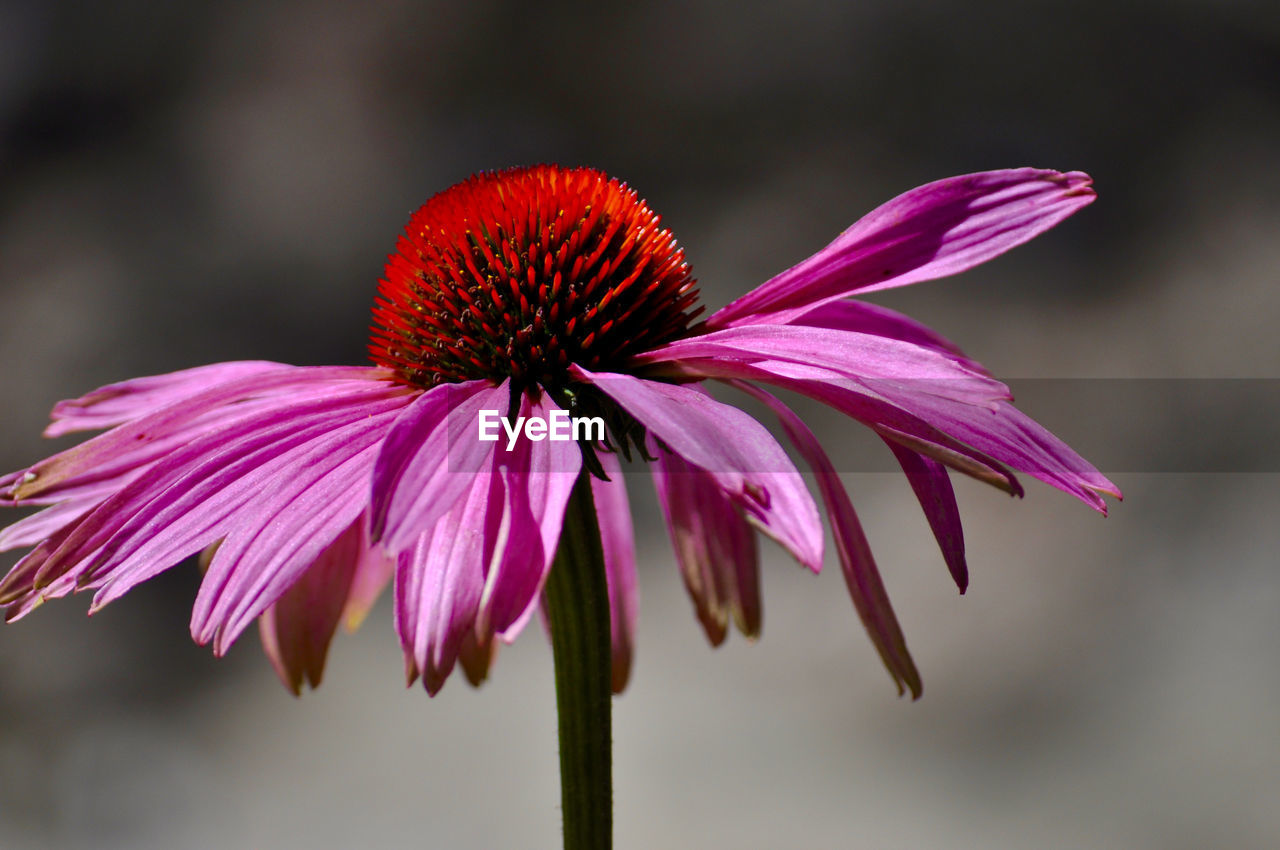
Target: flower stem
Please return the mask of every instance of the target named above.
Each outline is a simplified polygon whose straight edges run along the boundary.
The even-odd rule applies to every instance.
[[[545,587],[545,599],[552,640],[555,670],[559,733],[564,850],[606,850],[612,846],[611,717],[611,665],[610,616],[604,560],[589,474],[584,468],[574,486],[567,508],[556,557]]]

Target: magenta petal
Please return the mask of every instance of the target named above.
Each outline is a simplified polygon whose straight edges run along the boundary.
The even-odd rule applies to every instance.
[[[485,513],[488,506],[491,474],[481,473],[473,478],[463,498],[442,516],[434,528],[419,537],[413,547],[401,553],[396,571],[395,588],[395,611],[396,627],[405,655],[406,669],[410,683],[420,674],[428,691],[432,696],[439,691],[454,666],[461,643],[473,627],[485,577]]]
[[[581,451],[576,441],[531,440],[522,435],[513,449],[507,452],[505,442],[495,454],[494,465],[497,486],[490,492],[490,517],[498,517],[498,526],[492,534],[493,567],[488,573],[478,616],[477,634],[483,637],[495,632],[507,642],[513,641],[535,610],[557,549],[567,502],[581,467]],[[560,409],[545,392],[536,404],[523,397],[519,415],[549,419],[552,411]]]
[[[283,684],[295,695],[299,695],[304,680],[314,689],[320,684],[330,643],[340,621],[355,571],[363,550],[363,517],[359,517],[328,546],[281,596],[265,610],[259,619],[260,635],[264,649]]]
[[[137,378],[102,387],[76,399],[60,401],[54,407],[51,416],[54,421],[44,431],[46,437],[55,437],[76,431],[105,429],[153,413],[171,404],[191,398],[215,385],[228,383],[252,376],[292,368],[285,364],[263,361],[233,361],[208,365],[165,374]]]
[[[896,404],[990,457],[1023,471],[1060,490],[1074,496],[1104,515],[1108,508],[1099,493],[1121,496],[1117,487],[1067,445],[1010,403],[998,402],[993,409],[981,409],[936,394],[915,392],[913,387],[895,386],[870,380],[868,386]]]
[[[966,356],[956,344],[927,326],[901,313],[879,305],[850,299],[843,299],[825,303],[797,317],[791,324],[813,327],[827,328],[875,335],[911,343],[951,357],[973,372],[984,375],[989,374],[985,367]]]
[[[378,430],[374,434],[348,429],[345,442],[320,443],[308,455],[291,457],[289,478],[239,511],[227,536],[215,553],[196,599],[191,624],[193,639],[202,644],[212,639],[215,653],[221,655],[248,625],[295,582],[303,570],[368,508],[368,479],[376,455]],[[123,592],[131,581],[124,572],[116,582],[127,586],[122,590],[105,585],[99,594],[101,605]],[[375,418],[366,428],[389,427],[391,416],[384,416],[379,424]]]
[[[821,304],[841,297],[952,275],[985,262],[1043,232],[1093,201],[1095,197],[1088,174],[1023,168],[962,175],[930,183],[904,193],[863,217],[823,249],[726,306],[708,319],[707,326],[712,329],[751,323],[785,323]]]
[[[716,401],[701,390],[613,373],[593,373],[574,365],[570,371],[577,379],[594,385],[611,397],[676,454],[707,471],[758,528],[788,549],[799,562],[818,572],[821,568],[823,545],[822,528],[817,509],[798,471],[769,431],[740,409]]]
[[[962,527],[957,504],[946,467],[934,459],[911,450],[888,438],[884,439],[899,462],[925,514],[944,557],[945,562],[961,593],[968,588],[968,576]]]
[[[859,520],[836,471],[815,436],[797,415],[771,394],[747,384],[737,383],[740,388],[767,404],[778,416],[790,439],[810,465],[816,477],[831,520],[833,536],[848,588],[857,612],[900,693],[909,688],[913,699],[918,699],[922,692],[921,679],[909,652]]]
[[[43,504],[111,491],[161,458],[169,456],[201,437],[225,429],[232,430],[258,421],[280,407],[312,401],[335,404],[372,395],[408,397],[410,391],[386,380],[386,370],[364,367],[302,367],[282,366],[218,385],[121,425],[5,479],[13,482],[8,495],[15,501]]]
[[[730,381],[751,380],[774,384],[818,400],[868,425],[881,434],[940,461],[948,466],[1014,495],[1022,495],[1022,489],[1010,471],[998,462],[969,447],[861,383],[848,379],[829,369],[781,360],[746,362],[729,359],[680,361],[679,368],[687,374]]]
[[[597,453],[598,460],[609,481],[604,481],[592,476],[590,480],[603,551],[611,617],[612,687],[613,693],[621,693],[628,682],[633,659],[638,606],[638,590],[636,572],[634,534],[624,476],[616,453],[602,451]]]
[[[62,501],[53,506],[45,508],[0,530],[0,552],[28,546],[33,546],[48,538],[58,531],[75,522],[98,504],[98,500],[89,499]]]
[[[682,363],[709,361],[744,363],[767,361],[788,361],[830,370],[842,378],[858,381],[877,379],[899,382],[918,392],[936,392],[977,405],[988,405],[995,400],[1011,397],[1006,386],[983,373],[971,370],[953,356],[909,342],[864,333],[794,325],[754,325],[730,328],[676,341],[633,358],[635,363],[660,367],[665,363],[671,363],[673,374],[690,374],[682,369]]]
[[[694,604],[696,613],[711,644],[716,647],[724,641],[730,615],[744,635],[751,638],[758,636],[761,627],[762,609],[760,598],[758,557],[754,531],[744,518],[741,510],[727,497],[711,474],[656,446],[653,474],[655,487],[686,588]]]
[[[364,525],[361,547],[346,604],[342,614],[342,622],[347,631],[354,631],[364,620],[384,588],[394,575],[396,568],[396,559],[388,554],[382,546],[371,542],[366,521]]]
[[[23,616],[46,599],[61,597],[75,588],[74,580],[55,587],[46,582],[38,582],[42,570],[49,559],[71,535],[76,525],[70,524],[56,530],[48,538],[43,540],[17,562],[0,583],[0,605],[6,606],[6,620],[13,621]]]
[[[129,588],[233,531],[270,521],[270,515],[255,515],[256,505],[283,498],[311,482],[312,468],[325,469],[376,443],[406,400],[371,383],[365,395],[293,404],[283,400],[276,410],[232,431],[220,431],[195,441],[157,464],[148,475],[123,488],[78,523],[73,533],[42,569],[45,577],[79,573],[81,582],[102,587],[95,604],[101,606]]]
[[[492,458],[494,443],[480,442],[477,435],[478,413],[483,409],[507,410],[510,398],[509,380],[496,387],[484,379],[456,384],[442,384],[422,394],[402,414],[386,437],[374,470],[372,489],[371,529],[374,540],[380,540],[394,553],[412,546],[417,537],[434,526],[441,516],[463,497],[474,475]]]

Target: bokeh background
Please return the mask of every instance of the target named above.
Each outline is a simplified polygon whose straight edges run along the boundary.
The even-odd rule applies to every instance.
[[[878,202],[948,174],[1023,164],[1091,171],[1100,201],[1044,238],[970,274],[877,296],[946,332],[1018,389],[1042,378],[1149,379],[1140,398],[1110,391],[1106,404],[1041,391],[1030,409],[1063,437],[1101,455],[1127,496],[1107,520],[1033,482],[1023,501],[959,481],[973,586],[957,596],[904,479],[855,470],[847,478],[927,687],[919,703],[898,699],[856,620],[834,563],[815,579],[766,546],[764,637],[707,648],[676,574],[648,482],[634,477],[642,592],[639,656],[630,690],[615,703],[617,847],[1264,848],[1280,846],[1280,592],[1275,397],[1222,391],[1224,378],[1280,378],[1280,14],[1264,1],[980,3],[939,0],[756,3],[272,2],[36,2],[0,4],[0,468],[15,469],[51,451],[38,436],[52,403],[107,382],[221,360],[267,357],[301,364],[363,362],[367,312],[383,260],[412,208],[475,170],[542,161],[596,165],[634,184],[682,239],[712,307],[809,254]],[[501,655],[490,683],[474,692],[458,678],[436,700],[406,688],[386,601],[358,634],[337,639],[324,686],[296,701],[278,685],[251,633],[222,661],[190,643],[186,623],[199,574],[188,562],[88,620],[83,597],[52,604],[0,633],[0,848],[557,847],[559,818],[550,651],[536,626]],[[842,451],[868,439],[857,427],[807,408],[823,440]]]

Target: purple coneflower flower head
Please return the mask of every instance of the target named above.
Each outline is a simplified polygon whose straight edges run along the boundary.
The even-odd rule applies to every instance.
[[[683,250],[635,192],[595,170],[540,166],[478,175],[433,197],[413,216],[386,268],[374,311],[370,366],[299,367],[267,362],[229,362],[126,381],[56,405],[47,435],[107,429],[95,438],[0,479],[5,504],[47,506],[0,531],[0,549],[33,547],[0,583],[8,620],[21,617],[47,599],[92,588],[93,611],[197,552],[204,570],[190,625],[193,638],[221,655],[256,619],[265,650],[287,688],[319,684],[329,643],[340,623],[357,624],[387,582],[393,585],[395,623],[409,675],[435,694],[459,661],[473,684],[485,678],[497,646],[514,639],[538,608],[575,480],[588,473],[599,525],[611,608],[614,691],[627,684],[637,612],[633,530],[619,455],[648,462],[685,585],[710,642],[720,644],[732,623],[748,637],[761,629],[757,532],[771,538],[813,572],[822,567],[825,514],[854,606],[899,690],[919,695],[921,685],[856,513],[828,456],[804,422],[771,389],[787,390],[825,403],[873,429],[900,463],[962,592],[967,582],[964,546],[950,474],[956,471],[1019,495],[1018,469],[1106,513],[1102,494],[1121,495],[1108,479],[1013,405],[1007,388],[943,337],[901,314],[850,297],[965,271],[1041,233],[1094,200],[1087,175],[1026,168],[954,177],[911,190],[865,216],[825,248],[704,319]],[[739,389],[768,407],[818,485],[816,502],[786,450],[764,425],[703,389],[709,379]]]

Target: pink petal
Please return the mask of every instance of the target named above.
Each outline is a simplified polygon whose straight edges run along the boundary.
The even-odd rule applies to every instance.
[[[62,501],[53,506],[45,508],[0,530],[0,552],[35,545],[44,540],[63,528],[75,522],[96,506],[98,500],[88,499]]]
[[[604,557],[611,618],[612,674],[612,691],[621,694],[628,681],[633,660],[638,604],[638,590],[636,573],[634,535],[624,476],[616,453],[600,451],[596,455],[609,481],[604,481],[593,476],[590,480]]]
[[[754,323],[786,323],[821,304],[841,297],[953,275],[982,263],[1042,233],[1094,200],[1089,175],[1024,168],[962,175],[927,184],[904,193],[865,216],[819,252],[773,278],[714,314],[706,324],[711,329]]]
[[[362,394],[342,393],[333,398],[294,403],[288,397],[277,400],[275,410],[259,413],[256,419],[200,437],[155,465],[146,476],[134,480],[81,519],[46,557],[34,582],[36,588],[60,578],[103,587],[95,604],[100,606],[136,584],[210,544],[235,529],[269,521],[271,514],[257,515],[256,508],[281,497],[308,480],[308,469],[334,464],[376,442],[409,397],[384,382],[362,381]]]
[[[462,641],[472,631],[485,577],[485,522],[492,476],[489,472],[474,476],[464,497],[441,517],[433,529],[419,537],[412,548],[401,553],[396,571],[395,590],[396,628],[405,654],[406,670],[410,683],[421,674],[428,692],[433,695],[442,687],[453,667]]]
[[[767,404],[778,416],[789,437],[813,470],[829,514],[834,538],[848,588],[857,612],[900,693],[909,688],[914,699],[918,699],[922,692],[920,676],[906,647],[905,640],[887,595],[861,525],[839,477],[825,452],[811,431],[797,415],[771,394],[747,384],[734,384]]]
[[[1099,492],[1121,497],[1117,487],[1067,445],[1010,403],[999,401],[993,409],[983,409],[935,394],[915,392],[913,387],[889,385],[869,380],[868,386],[893,402],[994,459],[1020,470],[1076,498],[1105,515],[1108,507]]]
[[[59,528],[18,561],[0,583],[0,605],[6,606],[6,621],[13,621],[23,616],[46,599],[60,597],[74,589],[74,581],[67,586],[49,587],[47,583],[38,585],[37,580],[43,567],[53,553],[63,544],[76,527],[72,524]]]
[[[769,361],[787,361],[831,370],[843,378],[856,381],[879,379],[908,384],[915,392],[935,392],[978,405],[987,405],[995,400],[1009,398],[1008,387],[984,374],[969,369],[954,357],[913,343],[864,333],[804,326],[774,325],[754,325],[732,328],[679,340],[633,358],[635,364],[657,366],[659,374],[700,375],[696,364],[691,368],[684,364],[722,360],[738,363]]]
[[[213,640],[214,653],[221,655],[244,629],[295,582],[308,565],[368,508],[368,480],[378,449],[378,440],[394,419],[394,412],[362,421],[359,428],[350,427],[334,433],[334,439],[318,440],[304,452],[294,453],[286,468],[288,477],[236,512],[226,537],[212,559],[196,599],[191,622],[192,637],[200,644]],[[129,587],[135,579],[122,569],[114,583],[123,587],[103,586],[94,605],[105,604]]]
[[[999,463],[969,447],[861,383],[851,380],[832,370],[783,360],[744,362],[740,360],[722,358],[679,362],[679,368],[686,374],[729,381],[751,380],[774,384],[821,401],[868,425],[882,435],[938,460],[948,466],[1014,495],[1022,495],[1022,489],[1010,471]]]
[[[946,564],[961,593],[967,589],[968,577],[962,526],[953,489],[945,466],[933,459],[909,449],[889,438],[885,438],[907,477],[919,501],[941,550]]]
[[[469,677],[488,667],[478,663],[495,634],[508,641],[514,639],[536,607],[558,543],[565,507],[581,464],[580,450],[575,442],[534,441],[521,437],[509,453],[505,441],[492,448],[489,468],[472,475],[465,496],[440,518],[431,533],[419,536],[414,549],[402,554],[397,572],[397,626],[406,654],[409,678],[421,674],[430,694],[440,690],[469,634],[473,636],[476,651]],[[522,396],[518,415],[546,417],[557,408],[545,394],[537,404]]]
[[[693,601],[697,615],[712,646],[723,643],[731,614],[743,635],[754,639],[760,632],[762,613],[760,597],[758,559],[754,533],[739,509],[726,495],[709,473],[660,448],[655,446],[654,483],[686,587]]]
[[[380,540],[394,553],[412,546],[417,537],[429,529],[465,494],[475,473],[488,463],[497,444],[478,441],[478,411],[491,408],[506,413],[510,398],[509,380],[496,387],[486,380],[440,385],[419,396],[403,413],[388,434],[375,467],[372,488],[371,528],[374,540]]]
[[[76,431],[105,429],[153,413],[171,404],[188,399],[213,386],[239,380],[243,378],[290,368],[285,364],[262,361],[234,361],[213,364],[165,374],[132,379],[100,388],[76,399],[59,401],[52,410],[53,423],[46,428],[44,436],[55,437]]]
[[[592,373],[573,365],[570,372],[579,380],[593,384],[616,401],[674,453],[707,471],[754,525],[784,546],[803,564],[818,572],[822,561],[823,533],[815,505],[797,470],[769,431],[742,410],[715,401],[703,392],[690,387],[640,379],[616,373]]]
[[[363,550],[363,517],[359,517],[328,546],[302,573],[298,580],[264,611],[259,620],[260,634],[264,650],[285,687],[298,696],[304,680],[314,689],[320,684],[330,643],[339,623],[356,568]]]
[[[843,299],[825,303],[797,317],[791,324],[813,327],[828,328],[875,335],[914,344],[954,358],[971,371],[983,375],[989,374],[985,367],[965,355],[957,345],[932,329],[906,315],[882,306],[850,299]]]
[[[492,631],[510,643],[534,613],[557,549],[567,502],[581,467],[581,451],[576,441],[531,440],[522,435],[509,453],[504,442],[495,455],[494,469],[500,485],[490,492],[490,512],[501,517],[492,570],[488,573],[477,619],[477,634],[483,637]],[[552,411],[560,409],[545,392],[536,404],[523,396],[519,415],[549,419]]]
[[[342,622],[347,631],[355,631],[366,617],[384,588],[394,575],[396,567],[396,559],[388,554],[380,545],[371,542],[366,521],[362,543],[346,604],[342,616]]]
[[[13,482],[8,496],[17,502],[48,503],[118,488],[120,482],[202,436],[225,428],[232,429],[256,420],[285,404],[317,400],[336,402],[348,397],[363,397],[373,393],[408,397],[412,391],[386,380],[386,370],[363,367],[299,367],[283,366],[219,385],[124,424],[5,479]]]

